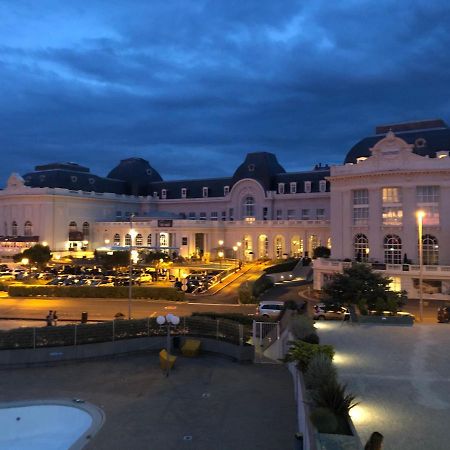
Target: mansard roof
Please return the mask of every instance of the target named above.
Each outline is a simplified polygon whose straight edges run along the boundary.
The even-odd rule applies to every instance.
[[[384,137],[389,130],[393,131],[395,135],[407,142],[409,144],[414,145],[413,152],[421,156],[436,157],[436,153],[440,151],[450,151],[450,129],[442,119],[435,119],[433,120],[427,120],[416,122],[411,122],[396,124],[392,124],[377,126],[375,130],[376,134],[362,139],[354,146],[350,150],[347,154],[344,163],[356,163],[358,157],[367,157],[371,156],[370,150],[378,141]]]
[[[127,186],[123,181],[110,179],[98,176],[90,173],[89,169],[75,164],[78,167],[69,166],[65,163],[53,163],[46,165],[36,166],[35,171],[28,173],[23,176],[26,185],[32,187],[39,187],[62,188],[72,190],[92,191],[102,193],[112,193],[123,194],[127,193]]]
[[[166,199],[182,199],[181,192],[182,187],[187,189],[186,198],[203,198],[203,187],[208,187],[208,197],[224,197],[224,190],[225,186],[229,186],[231,190],[232,178],[230,177],[226,178],[217,178],[203,179],[185,180],[165,181],[153,183],[151,186],[152,190],[150,193],[156,192],[161,195],[161,189],[166,189]]]

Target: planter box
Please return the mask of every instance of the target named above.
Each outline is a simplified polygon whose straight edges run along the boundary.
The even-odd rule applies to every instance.
[[[353,436],[334,434],[317,433],[316,438],[316,444],[317,450],[361,450],[363,448],[359,439],[357,436]]]

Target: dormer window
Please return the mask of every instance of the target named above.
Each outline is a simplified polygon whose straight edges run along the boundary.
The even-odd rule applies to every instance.
[[[166,189],[162,189],[161,192],[161,197],[162,199],[166,199],[167,197],[167,191]]]
[[[311,181],[305,181],[304,184],[304,192],[306,193],[310,193],[311,191]]]
[[[202,192],[202,194],[203,198],[207,198],[208,197],[208,193],[209,189],[208,187],[203,187]]]
[[[249,164],[248,167],[248,171],[250,172],[254,172],[255,168],[255,164]]]
[[[285,192],[285,187],[284,183],[278,183],[278,194],[284,194]]]
[[[319,191],[322,192],[326,192],[326,180],[320,180],[319,183]]]
[[[229,194],[230,188],[229,186],[224,186],[224,196],[227,196]]]
[[[187,188],[181,188],[181,196],[182,198],[186,198],[187,196]]]
[[[71,176],[71,180],[74,184],[75,183],[77,182],[77,177],[75,176]]]
[[[158,199],[158,192],[156,191],[153,192],[153,197],[154,199]]]
[[[297,192],[297,183],[295,182],[291,182],[290,185],[290,193],[292,194],[296,194]]]

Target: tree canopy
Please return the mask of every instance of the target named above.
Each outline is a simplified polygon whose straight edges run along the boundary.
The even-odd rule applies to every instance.
[[[374,272],[370,266],[359,263],[354,263],[351,267],[344,269],[344,272],[333,275],[332,279],[323,287],[323,292],[328,299],[333,301],[337,301],[348,304],[357,304],[363,312],[369,310],[381,311],[386,310],[396,312],[406,301],[406,295],[404,291],[398,292],[391,290],[389,286],[391,280],[378,273]]]
[[[24,258],[28,259],[31,264],[35,264],[41,267],[46,265],[52,257],[49,247],[39,244],[37,244],[32,247],[28,249],[26,249],[21,253],[14,255],[13,260],[16,262],[21,262]]]

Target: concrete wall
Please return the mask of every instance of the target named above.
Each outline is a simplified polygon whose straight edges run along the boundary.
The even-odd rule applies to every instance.
[[[147,337],[141,338],[102,343],[80,345],[78,346],[69,346],[29,349],[5,350],[0,351],[0,367],[23,366],[56,362],[69,361],[103,357],[120,354],[143,351],[158,351],[166,347],[167,337]],[[251,346],[239,346],[227,342],[206,338],[201,338],[194,337],[202,342],[201,347],[201,351],[221,354],[232,358],[241,362],[253,361],[254,357],[254,348]],[[188,338],[193,337],[182,337],[181,342]]]

